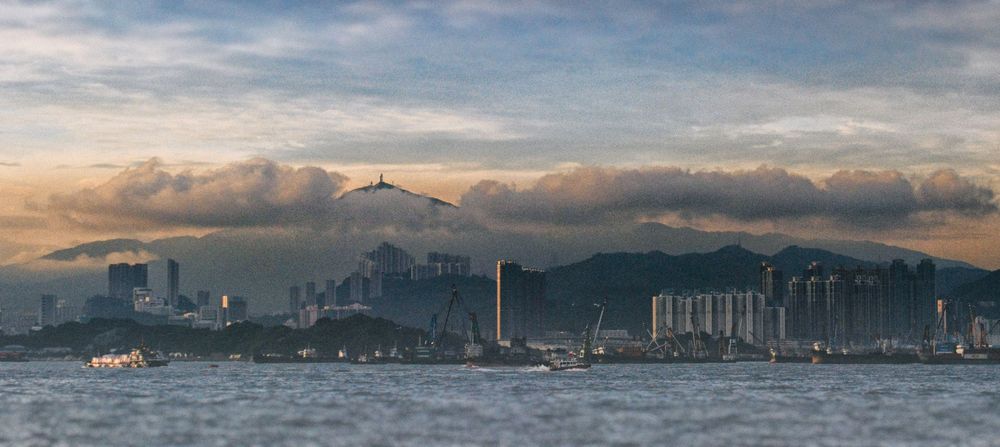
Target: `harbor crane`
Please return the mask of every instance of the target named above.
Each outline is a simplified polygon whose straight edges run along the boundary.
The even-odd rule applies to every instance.
[[[457,306],[461,308],[466,314],[471,325],[471,334],[466,330],[465,321],[462,322],[462,334],[469,338],[469,344],[482,346],[482,341],[477,314],[469,309],[463,300],[455,285],[453,285],[451,297],[447,302],[447,306],[443,322],[439,332],[437,323],[438,313],[432,314],[430,326],[431,345],[441,349],[444,339],[448,331],[453,309]]]

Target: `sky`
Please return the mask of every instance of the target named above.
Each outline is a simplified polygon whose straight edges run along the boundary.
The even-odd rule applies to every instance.
[[[1000,4],[996,2],[613,2],[330,2],[287,5],[276,2],[13,2],[0,3],[0,264],[24,262],[54,249],[111,237],[152,238],[238,228],[315,225],[315,217],[347,212],[325,203],[384,174],[388,181],[462,205],[481,224],[560,229],[648,220],[707,229],[789,233],[797,236],[876,240],[1000,269],[1000,106]]]

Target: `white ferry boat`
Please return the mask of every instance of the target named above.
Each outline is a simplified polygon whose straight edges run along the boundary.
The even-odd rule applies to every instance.
[[[141,368],[166,366],[169,364],[169,360],[159,352],[152,350],[142,343],[139,346],[131,350],[130,354],[110,354],[94,357],[84,365],[87,367],[94,368]]]

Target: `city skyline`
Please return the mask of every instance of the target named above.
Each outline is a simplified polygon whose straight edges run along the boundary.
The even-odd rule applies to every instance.
[[[512,229],[536,237],[589,237],[595,228],[649,222],[700,229],[884,242],[993,269],[1000,268],[1000,229],[996,193],[1000,189],[998,92],[997,9],[986,2],[875,5],[855,4],[607,5],[589,2],[574,7],[532,2],[503,5],[470,1],[435,3],[333,3],[317,8],[276,8],[266,3],[128,7],[58,2],[9,4],[0,25],[4,38],[0,132],[0,265],[30,262],[54,250],[96,240],[209,234],[221,230],[280,233],[342,227],[414,210],[406,203],[379,203],[366,208],[337,207],[334,198],[379,179],[459,205],[461,217],[443,223],[419,214],[389,230],[427,233],[466,228]],[[149,253],[122,253],[117,261],[145,261]]]

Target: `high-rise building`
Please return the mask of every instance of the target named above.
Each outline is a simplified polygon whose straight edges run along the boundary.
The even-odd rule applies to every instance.
[[[935,273],[933,262],[929,260],[921,261],[915,274],[904,261],[896,259],[887,268],[875,268],[835,269],[829,277],[821,276],[823,269],[814,262],[804,273],[812,276],[792,279],[789,283],[787,298],[787,329],[790,337],[841,344],[869,345],[881,339],[917,341],[926,326],[934,323]]]
[[[783,328],[768,328],[768,311],[773,308],[766,307],[764,295],[756,292],[742,292],[740,293],[712,293],[693,295],[671,295],[662,293],[653,297],[653,337],[662,335],[661,331],[669,329],[676,333],[701,332],[728,337],[736,336],[751,344],[766,344],[765,334],[772,332],[783,339]]]
[[[410,271],[415,263],[415,259],[404,250],[387,242],[383,242],[374,250],[363,255],[362,258],[372,261],[376,270],[384,275],[407,278],[410,276]]]
[[[56,318],[57,314],[56,308],[57,304],[57,297],[54,295],[49,295],[41,295],[38,317],[38,325],[43,327],[57,324]]]
[[[846,301],[847,295],[844,280],[837,276],[826,278],[815,275],[807,278],[793,277],[789,284],[787,299],[787,320],[786,328],[792,338],[841,344],[846,343],[845,336]],[[821,268],[816,271],[821,274]]]
[[[427,254],[427,264],[422,264],[414,265],[411,270],[410,279],[416,280],[441,276],[446,275],[471,276],[471,261],[468,256],[452,255],[444,253],[432,252]]]
[[[760,268],[760,291],[765,297],[768,306],[776,307],[780,307],[784,306],[784,293],[786,286],[784,281],[782,272],[769,263],[763,262]]]
[[[913,330],[922,333],[924,327],[928,326],[933,328],[936,321],[935,315],[936,311],[935,303],[937,298],[936,287],[936,267],[932,260],[928,259],[923,259],[916,267],[916,274],[914,278],[914,309],[915,313]]]
[[[365,257],[359,259],[358,273],[362,279],[358,281],[351,281],[351,293],[352,299],[358,302],[363,302],[370,298],[382,297],[382,281],[384,272],[381,271],[378,263]]]
[[[298,313],[301,307],[301,289],[297,286],[291,286],[289,289],[289,310],[294,316]]]
[[[167,259],[168,281],[168,301],[171,308],[176,308],[178,304],[179,288],[179,264],[173,259]]]
[[[138,288],[144,288],[148,287],[148,266],[145,264],[138,264],[130,265],[126,263],[109,265],[108,288],[108,293],[110,297],[128,300],[132,298],[133,289]]]
[[[197,290],[197,305],[200,309],[201,307],[210,306],[211,298],[210,291],[206,290]]]
[[[512,261],[501,260],[497,262],[496,340],[508,340],[521,337],[540,337],[544,332],[545,291],[546,283],[544,270],[525,268]]]
[[[324,298],[324,303],[317,303],[320,309],[326,306],[337,306],[336,295],[336,280],[329,279],[325,281]]]
[[[316,305],[316,286],[315,282],[310,281],[305,283],[305,302],[307,306]]]

